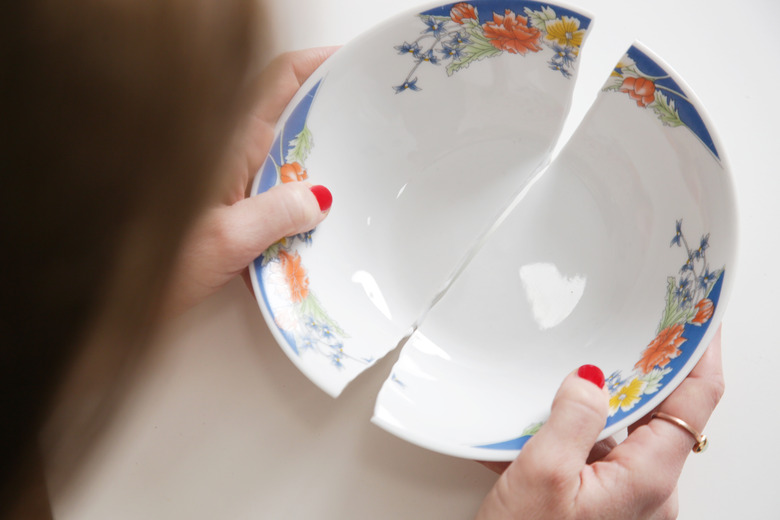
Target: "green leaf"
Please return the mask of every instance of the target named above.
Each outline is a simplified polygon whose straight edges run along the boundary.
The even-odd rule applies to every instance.
[[[469,35],[470,43],[462,48],[462,56],[449,64],[446,69],[448,76],[452,76],[456,72],[464,68],[468,68],[471,63],[487,58],[499,55],[503,52],[491,44],[489,40],[485,37],[482,28],[476,20],[470,19],[465,19],[463,25]]]
[[[654,369],[649,373],[639,378],[641,381],[645,382],[645,386],[643,390],[643,394],[652,394],[657,392],[661,389],[660,384],[662,380],[671,370],[671,368],[667,368],[663,369]]]
[[[267,248],[263,254],[262,267],[266,266],[270,262],[278,258],[279,253],[282,248],[281,241],[278,241]]]
[[[301,310],[304,314],[312,317],[317,323],[324,324],[330,327],[335,334],[343,338],[349,337],[344,331],[327,313],[319,301],[313,293],[309,292],[308,296],[301,303]]]
[[[297,162],[302,165],[303,165],[313,146],[313,137],[310,131],[305,124],[304,127],[298,135],[289,142],[289,149],[285,159],[287,163]]]
[[[663,313],[662,318],[659,324],[657,332],[659,332],[673,325],[680,323],[684,323],[689,312],[680,306],[675,295],[677,287],[676,279],[673,277],[668,277],[667,282],[666,304]]]
[[[546,7],[542,7],[542,11],[534,11],[527,7],[523,10],[530,21],[532,26],[541,31],[546,33],[546,23],[551,20],[555,20],[556,16],[555,11],[548,6]]]
[[[435,20],[443,23],[448,22],[452,20],[450,16],[446,16],[426,15],[420,14],[419,17],[423,22],[423,23],[428,22],[429,18],[433,18]]]
[[[531,436],[536,434],[541,428],[544,424],[544,422],[539,422],[537,423],[531,424],[531,425],[527,427],[522,431],[521,436]]]
[[[681,120],[677,111],[674,101],[666,96],[657,89],[655,92],[655,103],[653,103],[652,107],[664,125],[674,127],[683,126],[684,124]]]

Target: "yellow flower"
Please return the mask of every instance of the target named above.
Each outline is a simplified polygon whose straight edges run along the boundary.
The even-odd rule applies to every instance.
[[[579,30],[580,22],[577,18],[571,18],[563,15],[560,19],[551,20],[547,22],[546,27],[547,32],[546,39],[551,40],[556,40],[559,45],[564,46],[577,47],[581,46],[584,36],[585,30]]]
[[[614,68],[610,75],[610,77],[623,77],[622,69],[626,66],[625,65],[621,60]]]
[[[635,62],[626,55],[617,63],[610,75],[612,77],[618,77],[622,78],[624,75],[624,69],[628,68],[632,68],[635,66]]]
[[[631,381],[620,388],[613,394],[609,402],[610,410],[610,416],[617,412],[619,408],[626,411],[632,408],[639,400],[643,394],[643,391],[645,383],[641,380],[636,378]]]

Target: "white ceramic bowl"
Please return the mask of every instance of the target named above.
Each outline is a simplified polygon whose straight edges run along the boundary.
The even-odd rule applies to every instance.
[[[282,116],[272,150],[254,185],[257,193],[279,182],[304,179],[330,187],[335,201],[328,219],[315,231],[279,242],[256,261],[251,274],[262,312],[281,347],[309,379],[336,397],[351,380],[408,337],[401,354],[377,401],[374,422],[395,434],[436,451],[483,460],[511,460],[546,417],[552,397],[565,374],[584,363],[598,364],[609,376],[612,412],[603,437],[639,419],[674,389],[698,361],[720,321],[731,286],[736,247],[736,213],[731,177],[716,136],[692,90],[663,62],[639,44],[633,45],[611,74],[581,126],[552,164],[549,159],[569,107],[580,51],[591,23],[589,15],[553,3],[479,1],[442,6],[392,19],[341,49],[308,80]]]

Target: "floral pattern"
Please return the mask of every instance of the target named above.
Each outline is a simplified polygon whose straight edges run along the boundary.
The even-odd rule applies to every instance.
[[[510,2],[516,9],[506,8],[495,10],[483,19],[477,5],[483,6],[486,13],[498,2],[476,2],[470,3],[462,2],[433,9],[420,15],[424,28],[416,39],[410,43],[406,41],[394,47],[399,55],[410,56],[414,63],[406,78],[398,85],[392,87],[396,93],[422,90],[418,83],[417,71],[425,64],[438,65],[446,64],[446,73],[450,76],[478,61],[507,53],[524,56],[530,53],[548,52],[550,56],[548,63],[550,69],[560,72],[564,78],[570,78],[590,20],[567,10],[555,8],[571,14],[559,16],[550,5],[543,5],[536,2]]]
[[[673,78],[657,63],[635,46],[632,46],[616,65],[602,91],[617,92],[627,95],[638,107],[651,110],[663,125],[674,128],[679,127],[689,129],[709,150],[719,160],[719,154],[709,133],[701,117],[688,96]]]
[[[644,349],[631,374],[624,376],[619,371],[612,374],[607,380],[612,398],[610,402],[610,415],[614,416],[619,411],[629,411],[647,395],[655,394],[663,386],[660,381],[672,371],[669,367],[674,360],[683,354],[683,348],[690,338],[692,330],[706,325],[712,317],[715,305],[710,296],[716,284],[722,277],[724,270],[711,271],[706,256],[706,251],[709,247],[709,234],[702,236],[698,248],[691,249],[682,230],[682,220],[677,220],[674,234],[669,247],[681,247],[685,249],[686,258],[677,276],[668,278],[667,283],[666,303],[656,336]]]
[[[322,357],[335,367],[342,368],[347,359],[367,365],[371,360],[356,358],[344,350],[344,339],[349,336],[325,310],[310,287],[310,281],[299,250],[311,244],[315,230],[282,239],[267,249],[255,264],[262,295],[277,327],[294,353],[299,356],[312,352]],[[262,169],[260,191],[264,191],[277,183],[298,182],[309,178],[306,162],[314,146],[313,136],[306,123],[309,109],[320,84],[319,82],[299,104],[288,119]]]
[[[503,0],[475,0],[435,8],[420,15],[423,26],[419,38],[394,47],[398,54],[414,61],[411,71],[400,85],[393,87],[397,93],[422,90],[416,73],[424,66],[443,66],[449,76],[481,60],[506,54],[547,56],[549,68],[567,78],[571,77],[590,23],[589,19],[563,8],[527,1]],[[682,230],[682,220],[678,220],[669,246],[683,248],[686,257],[678,273],[668,278],[665,307],[654,337],[645,347],[631,370],[613,372],[606,381],[610,396],[607,426],[621,420],[664,388],[692,355],[707,330],[717,305],[725,272],[724,268],[712,270],[707,260],[710,234],[703,235],[698,244],[691,247]],[[349,336],[325,310],[313,291],[300,251],[312,243],[315,230],[279,240],[264,253],[255,264],[261,294],[276,326],[290,348],[298,357],[314,353],[335,367],[343,369],[345,361],[369,365],[374,360],[357,358],[345,351],[344,342]],[[632,47],[614,69],[603,91],[620,93],[640,108],[650,110],[665,126],[689,128],[718,159],[718,152],[701,118],[690,100],[673,79],[639,49]],[[315,85],[288,117],[261,171],[260,193],[277,183],[298,182],[310,178],[306,163],[314,145],[313,136],[305,122],[320,81]],[[529,425],[517,439],[479,447],[494,449],[519,449],[542,427],[543,421]],[[393,373],[392,380],[402,388],[406,385]]]
[[[537,28],[527,26],[527,19],[507,9],[503,16],[493,13],[493,20],[487,22],[482,26],[483,34],[495,48],[511,53],[524,55],[528,52],[538,52],[543,50],[539,43],[541,33]]]
[[[279,176],[282,183],[296,182],[305,180],[309,177],[307,173],[299,162],[293,161],[294,162],[282,164],[279,170]]]
[[[669,246],[684,248],[685,259],[677,275],[668,278],[665,305],[655,336],[642,351],[631,372],[626,374],[619,370],[612,373],[606,380],[606,386],[610,394],[608,426],[622,419],[659,392],[684,365],[696,349],[708,327],[719,299],[725,268],[712,270],[707,260],[710,234],[703,235],[697,247],[691,247],[682,230],[682,220],[677,220],[674,234]],[[528,427],[517,439],[478,447],[493,449],[520,449],[543,424],[536,423]]]

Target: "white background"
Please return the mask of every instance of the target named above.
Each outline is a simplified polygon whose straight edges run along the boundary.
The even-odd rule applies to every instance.
[[[395,352],[350,386],[339,400],[331,400],[300,374],[274,343],[249,292],[237,281],[163,331],[115,424],[69,495],[55,499],[55,516],[61,520],[116,519],[459,519],[471,518],[496,477],[476,463],[435,454],[399,440],[369,423],[376,393],[396,357]],[[690,457],[680,482],[681,519],[776,518],[780,509],[776,470],[780,457],[780,445],[774,438],[780,426],[780,406],[777,401],[780,351],[772,326],[778,323],[780,271],[777,241],[780,218],[780,177],[776,157],[780,144],[780,4],[770,0],[747,0],[740,2],[676,0],[648,1],[579,0],[574,4],[594,14],[595,24],[582,52],[577,89],[566,134],[570,134],[619,57],[636,38],[670,63],[698,94],[720,136],[736,180],[741,214],[741,250],[735,291],[724,322],[724,360],[728,391],[706,430],[712,444],[705,454]],[[413,0],[268,0],[275,52],[320,45],[342,44],[390,16],[421,5]]]

